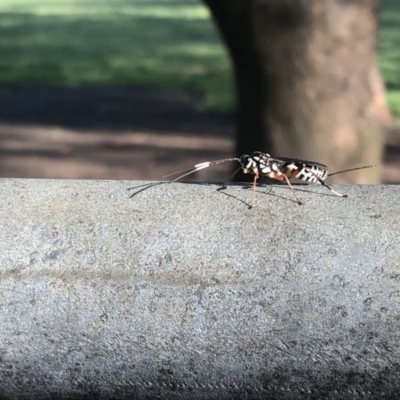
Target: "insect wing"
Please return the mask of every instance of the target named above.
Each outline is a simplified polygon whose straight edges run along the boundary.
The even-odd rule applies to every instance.
[[[325,169],[327,168],[327,166],[318,162],[305,160],[299,159],[290,158],[284,157],[277,157],[273,156],[275,157],[271,157],[271,160],[276,161],[283,163],[292,163],[297,165],[298,164],[302,164],[305,166],[310,167],[313,165],[315,165],[321,167]]]

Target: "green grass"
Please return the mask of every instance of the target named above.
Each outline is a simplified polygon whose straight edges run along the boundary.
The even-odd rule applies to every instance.
[[[71,86],[94,85],[147,85],[165,88],[189,89],[205,94],[204,106],[209,109],[231,111],[234,103],[232,77],[230,63],[207,9],[198,0],[0,0],[0,86],[16,86],[21,87],[45,85]]]
[[[156,87],[192,90],[204,94],[204,107],[210,110],[232,111],[234,107],[234,95],[230,62],[207,9],[199,0],[0,0],[0,86],[4,87],[109,85],[144,85]],[[393,113],[400,117],[400,0],[385,0],[378,44],[378,55],[388,93],[388,102]]]

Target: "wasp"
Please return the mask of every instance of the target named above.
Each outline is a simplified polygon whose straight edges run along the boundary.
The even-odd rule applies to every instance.
[[[253,207],[257,182],[261,178],[265,177],[286,183],[291,191],[297,204],[301,205],[302,203],[299,199],[290,181],[295,178],[303,182],[320,184],[331,191],[335,195],[341,197],[347,197],[347,195],[339,193],[333,189],[324,182],[329,176],[361,169],[374,167],[374,165],[363,166],[345,170],[329,174],[327,166],[318,162],[282,157],[275,157],[259,151],[255,151],[250,155],[245,154],[237,158],[230,158],[204,162],[187,169],[175,172],[164,176],[164,178],[178,174],[182,174],[170,182],[175,182],[185,177],[208,167],[222,163],[235,161],[240,163],[240,167],[234,172],[228,181],[232,179],[240,170],[245,174],[249,174],[254,175],[252,186],[252,191],[249,208]]]

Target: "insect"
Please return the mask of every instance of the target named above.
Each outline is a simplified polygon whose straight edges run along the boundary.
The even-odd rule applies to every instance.
[[[249,155],[245,154],[237,158],[230,158],[205,162],[196,165],[190,168],[172,173],[164,176],[164,178],[178,174],[183,173],[171,182],[175,182],[191,174],[214,165],[222,163],[236,161],[240,163],[240,167],[234,172],[228,181],[230,180],[241,170],[246,174],[250,174],[254,175],[252,186],[252,191],[249,208],[253,207],[257,182],[260,178],[265,177],[280,181],[285,181],[292,193],[297,203],[302,204],[295,192],[290,180],[296,178],[304,182],[311,183],[321,184],[339,197],[347,197],[347,195],[339,193],[333,189],[324,182],[329,176],[361,169],[374,167],[371,165],[358,167],[329,174],[328,170],[326,165],[311,161],[281,157],[274,157],[266,153],[257,151]]]

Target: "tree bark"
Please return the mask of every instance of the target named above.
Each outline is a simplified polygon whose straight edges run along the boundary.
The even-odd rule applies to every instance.
[[[328,165],[331,172],[368,164],[380,164],[383,151],[383,130],[392,123],[386,103],[384,87],[377,64],[375,50],[380,0],[203,0],[210,8],[230,52],[234,66],[237,95],[237,154],[250,153],[256,150],[266,152],[274,155],[312,160]],[[351,181],[361,183],[377,183],[380,179],[379,167],[351,173]],[[336,182],[344,181],[347,175],[336,175]]]

